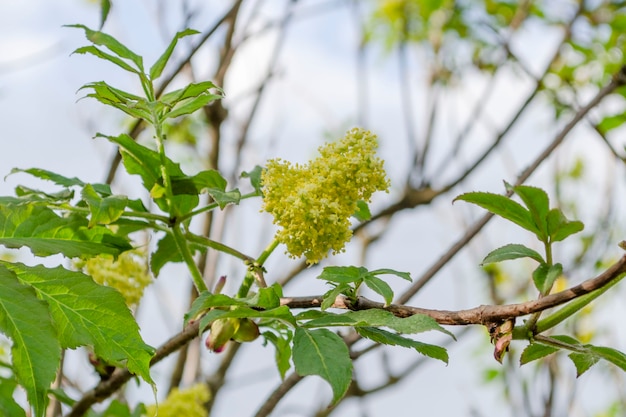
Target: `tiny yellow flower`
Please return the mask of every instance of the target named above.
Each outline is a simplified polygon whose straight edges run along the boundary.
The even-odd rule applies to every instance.
[[[199,383],[188,388],[180,390],[178,388],[174,388],[165,400],[158,404],[158,417],[178,417],[182,416],[189,417],[208,417],[208,411],[204,405],[210,399],[211,395],[207,385]],[[152,416],[156,415],[157,405],[151,405],[146,408],[146,416]]]
[[[152,276],[148,270],[146,258],[145,254],[137,250],[123,252],[115,261],[112,256],[104,255],[91,258],[85,261],[77,261],[73,264],[85,273],[93,278],[99,284],[111,287],[117,290],[121,293],[129,307],[137,306],[143,294],[144,289],[152,282]]]
[[[295,164],[279,159],[270,160],[262,174],[263,194],[263,210],[273,215],[274,221],[280,228],[275,238],[287,246],[287,251],[293,258],[305,255],[307,263],[314,264],[327,256],[330,250],[334,254],[344,251],[345,245],[352,237],[350,218],[357,210],[357,202],[361,200],[369,202],[373,193],[377,191],[388,191],[390,183],[384,170],[383,161],[376,156],[377,138],[371,132],[358,128],[353,128],[339,141],[322,146],[318,149],[320,156],[304,165]]]

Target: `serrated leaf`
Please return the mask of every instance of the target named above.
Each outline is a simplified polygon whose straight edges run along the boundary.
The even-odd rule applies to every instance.
[[[86,95],[86,97],[94,98],[102,103],[116,108],[135,118],[143,119],[149,123],[153,123],[153,117],[147,101],[143,98],[113,87],[103,81],[98,82],[94,82],[83,85],[80,90],[90,88],[95,92]]]
[[[33,408],[37,417],[42,417],[45,413],[46,406],[48,401],[47,390],[54,379],[61,359],[61,349],[46,303],[39,299],[33,289],[21,283],[15,273],[0,264],[0,325],[0,330],[13,341],[11,350],[14,373],[19,383],[25,390],[30,404]]]
[[[102,226],[95,226],[89,229],[87,219],[78,215],[73,215],[62,217],[46,207],[31,205],[7,204],[0,204],[0,244],[10,248],[29,247],[35,256],[46,256],[56,254],[62,254],[68,257],[79,257],[83,258],[103,254],[109,254],[116,256],[122,252],[132,248],[129,242],[128,238],[117,235],[107,228]]]
[[[295,332],[293,351],[293,359],[296,371],[301,376],[316,375],[321,377],[329,383],[333,392],[333,404],[337,403],[346,393],[351,383],[353,367],[348,348],[342,339],[334,333],[326,329],[309,330],[298,327]]]
[[[195,194],[206,192],[216,201],[222,210],[227,204],[238,204],[241,198],[239,190],[226,191],[227,182],[219,172],[214,170],[206,170],[200,172],[192,177],[191,178],[195,186]]]
[[[532,249],[520,244],[509,244],[492,251],[483,259],[482,264],[494,263],[526,257],[533,259],[540,263],[545,263],[541,255]]]
[[[179,39],[183,38],[183,37],[199,33],[198,31],[190,29],[185,30],[177,33],[171,41],[167,48],[164,52],[159,58],[153,65],[150,69],[149,73],[152,80],[154,80],[160,76],[165,66],[170,58],[173,51]]]
[[[93,346],[97,356],[110,363],[127,367],[130,372],[139,376],[147,382],[153,384],[149,371],[151,359],[155,350],[144,342],[139,333],[139,327],[120,292],[109,287],[99,285],[90,277],[79,272],[67,270],[61,267],[49,268],[40,265],[32,267],[17,263],[1,263],[7,268],[15,273],[20,281],[33,287],[40,298],[47,302],[52,317],[59,332],[59,340],[64,348],[75,348],[79,346]]]
[[[262,191],[261,176],[263,171],[263,167],[256,165],[252,171],[247,172],[245,171],[241,173],[240,177],[249,179],[251,184],[257,195],[262,195]]]
[[[624,371],[626,371],[626,354],[618,350],[608,347],[589,345],[584,345],[588,350],[594,354],[603,359],[610,362],[619,367]]]
[[[114,222],[120,218],[124,211],[128,203],[128,198],[124,196],[110,196],[103,198],[96,192],[92,185],[88,184],[82,189],[81,197],[87,204],[90,210],[91,214],[88,227],[92,227],[98,224],[106,225]]]
[[[384,274],[394,275],[411,282],[412,280],[410,273],[406,272],[402,272],[391,269],[385,268],[381,269],[379,269],[371,271],[370,270],[370,274],[375,275],[386,275]]]
[[[469,192],[456,197],[453,201],[460,200],[475,204],[505,219],[506,219],[531,232],[538,235],[539,231],[536,226],[529,211],[518,203],[505,196],[497,194],[484,192]]]
[[[112,36],[100,31],[94,31],[83,25],[79,24],[75,24],[73,25],[65,25],[68,27],[83,29],[88,40],[97,45],[104,46],[121,58],[130,60],[136,65],[139,72],[144,73],[143,58],[132,51]]]
[[[375,276],[371,275],[365,275],[364,282],[366,286],[384,298],[386,306],[390,304],[393,300],[394,293],[390,286],[386,282],[379,278]]]
[[[576,377],[578,378],[600,360],[598,357],[591,354],[574,352],[568,355],[568,356],[576,367],[577,373]]]
[[[170,112],[165,115],[165,118],[175,118],[183,115],[190,114],[214,101],[222,98],[222,95],[206,93],[198,96],[194,98],[179,102],[180,105],[178,105]]]
[[[45,202],[55,204],[69,202],[74,196],[74,190],[64,189],[55,193],[48,193],[38,190],[33,189],[20,185],[15,188],[15,195],[24,201],[41,202]]]
[[[549,198],[546,192],[539,188],[525,185],[521,185],[513,188],[514,192],[520,197],[528,209],[537,228],[541,232],[538,236],[540,240],[545,242],[547,239],[547,217],[549,210]]]
[[[412,348],[423,355],[440,360],[447,364],[448,362],[448,355],[446,349],[442,347],[412,340],[384,330],[372,327],[359,327],[355,329],[360,335],[375,342],[388,345],[405,347],[406,348]]]

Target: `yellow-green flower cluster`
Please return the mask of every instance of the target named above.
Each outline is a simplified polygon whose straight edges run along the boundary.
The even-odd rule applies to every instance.
[[[304,255],[308,264],[317,263],[331,251],[335,254],[342,251],[352,235],[349,218],[356,212],[358,200],[369,202],[373,193],[377,191],[388,191],[390,184],[383,167],[383,161],[376,156],[377,142],[376,136],[370,132],[359,128],[353,128],[339,141],[327,144],[319,148],[320,156],[304,165],[295,164],[279,159],[270,160],[262,174],[263,194],[263,210],[273,214],[274,223],[280,226],[275,238],[287,246],[288,253],[294,258]]]
[[[210,399],[211,395],[209,390],[206,384],[197,384],[188,388],[180,390],[178,388],[174,388],[165,400],[158,404],[158,417],[208,417],[208,411],[204,405]],[[157,405],[151,405],[146,408],[147,416],[152,416],[156,415]]]
[[[148,269],[145,255],[137,250],[124,252],[115,261],[112,256],[105,255],[94,257],[84,261],[78,261],[75,266],[91,277],[99,284],[111,287],[119,291],[123,296],[126,302],[129,307],[136,306],[139,302],[143,294],[144,289],[152,282],[152,277]]]

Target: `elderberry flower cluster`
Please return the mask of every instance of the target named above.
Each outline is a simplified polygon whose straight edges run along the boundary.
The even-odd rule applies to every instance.
[[[276,235],[276,239],[286,245],[288,254],[295,258],[305,255],[307,264],[315,264],[327,256],[330,250],[334,254],[344,251],[344,246],[352,236],[350,217],[356,212],[358,200],[369,202],[373,193],[377,191],[388,191],[390,184],[383,167],[383,161],[376,156],[377,137],[366,129],[354,128],[338,141],[322,146],[318,149],[320,156],[304,165],[295,164],[279,159],[270,160],[262,174],[263,194],[263,210],[273,215],[274,221],[280,228]]]
[[[159,417],[178,417],[182,416],[189,417],[208,417],[208,412],[205,405],[209,400],[211,396],[206,384],[200,383],[185,389],[173,388],[166,399],[158,404],[158,409],[156,405],[148,405],[146,416],[155,416],[157,411]]]
[[[99,284],[111,287],[119,291],[124,298],[126,303],[129,307],[133,307],[137,305],[143,295],[144,289],[152,282],[152,278],[147,266],[145,254],[136,250],[124,252],[115,260],[111,256],[103,255],[91,258],[85,261],[76,261],[74,265],[88,275],[89,275]]]

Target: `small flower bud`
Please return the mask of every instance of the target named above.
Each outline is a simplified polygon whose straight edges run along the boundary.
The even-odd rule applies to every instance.
[[[217,353],[222,351],[227,343],[234,335],[238,330],[240,323],[240,319],[234,318],[227,318],[223,319],[217,319],[211,324],[209,336],[207,338],[205,342],[206,347],[210,350]]]

